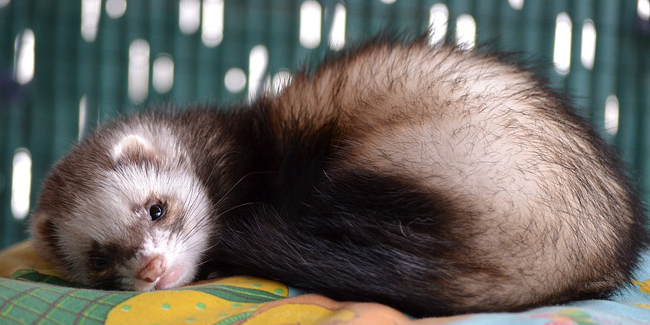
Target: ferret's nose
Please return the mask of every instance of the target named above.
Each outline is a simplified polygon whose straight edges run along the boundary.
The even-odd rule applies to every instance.
[[[137,277],[139,279],[146,282],[152,283],[158,279],[166,270],[166,263],[164,257],[160,255],[152,256],[148,261],[145,262],[145,266],[138,272]]]

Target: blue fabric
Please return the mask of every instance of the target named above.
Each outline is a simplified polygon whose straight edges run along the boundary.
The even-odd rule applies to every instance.
[[[599,325],[628,324],[632,325],[641,324],[650,324],[650,251],[645,251],[642,261],[635,273],[631,284],[620,289],[614,293],[610,300],[591,300],[579,301],[560,306],[539,308],[519,313],[476,314],[471,317],[450,322],[445,324],[500,325],[506,324],[553,325]]]

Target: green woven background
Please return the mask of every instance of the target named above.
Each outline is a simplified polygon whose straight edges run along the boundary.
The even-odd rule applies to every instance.
[[[237,67],[248,73],[250,50],[257,45],[267,46],[269,61],[266,74],[272,76],[284,69],[293,70],[306,62],[315,61],[326,53],[336,0],[319,1],[322,7],[321,45],[312,50],[302,46],[299,41],[300,11],[302,0],[225,0],[224,39],[217,47],[206,47],[201,40],[201,29],[189,36],[179,30],[179,0],[128,0],[125,15],[111,19],[106,12],[107,0],[101,0],[101,12],[96,39],[90,43],[81,36],[82,0],[0,0],[0,247],[4,247],[27,237],[25,222],[13,219],[10,207],[12,160],[17,148],[28,148],[32,158],[32,178],[31,205],[33,209],[41,179],[51,164],[65,152],[84,130],[79,130],[79,104],[84,95],[88,109],[85,120],[86,129],[120,112],[127,112],[146,105],[170,101],[179,104],[194,102],[226,103],[246,99],[247,90],[232,94],[224,87],[224,76],[229,69]],[[424,0],[398,0],[391,4],[376,0],[346,0],[346,39],[349,43],[388,28],[421,32],[428,28],[430,7],[437,3],[445,3],[449,12],[449,34],[453,39],[455,22],[459,15],[470,14],[476,19],[477,42],[490,42],[492,47],[524,53],[524,57],[548,64],[545,74],[555,86],[568,89],[581,113],[591,118],[603,135],[619,147],[634,176],[644,191],[650,189],[650,41],[648,22],[639,17],[636,0],[526,0],[522,9],[516,11],[506,0],[454,1]],[[174,60],[174,84],[169,92],[160,95],[150,87],[145,103],[134,103],[129,99],[127,85],[129,46],[136,39],[145,39],[150,45],[150,65],[159,54],[168,53]],[[552,66],[556,17],[561,12],[567,12],[573,23],[571,70],[567,75],[559,75]],[[13,82],[16,37],[27,28],[33,30],[35,37],[35,71],[33,80],[23,86]],[[596,53],[593,69],[586,69],[580,62],[581,30],[584,19],[592,19],[597,30]],[[604,132],[605,99],[614,93],[620,102],[619,132],[614,136]]]

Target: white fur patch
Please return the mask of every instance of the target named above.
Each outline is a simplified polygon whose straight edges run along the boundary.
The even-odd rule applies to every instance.
[[[129,134],[121,139],[112,149],[112,155],[113,161],[117,161],[124,156],[125,152],[130,149],[131,150],[135,149],[139,147],[143,150],[152,150],[153,148],[151,144],[147,140],[141,136],[136,134]]]

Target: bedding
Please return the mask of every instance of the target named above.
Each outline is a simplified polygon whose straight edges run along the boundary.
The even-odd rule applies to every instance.
[[[650,251],[646,254],[630,285],[619,290],[608,300],[593,300],[573,302],[565,305],[544,307],[517,313],[472,314],[449,317],[414,319],[392,308],[378,304],[334,301],[323,296],[303,292],[274,281],[248,277],[233,277],[200,282],[179,289],[148,292],[129,292],[96,290],[80,288],[62,278],[50,265],[38,258],[29,241],[25,241],[0,252],[0,324],[221,324],[312,324],[316,325],[335,324],[347,325],[360,324],[430,325],[447,324],[481,325],[486,324],[579,325],[614,324],[650,324]]]

